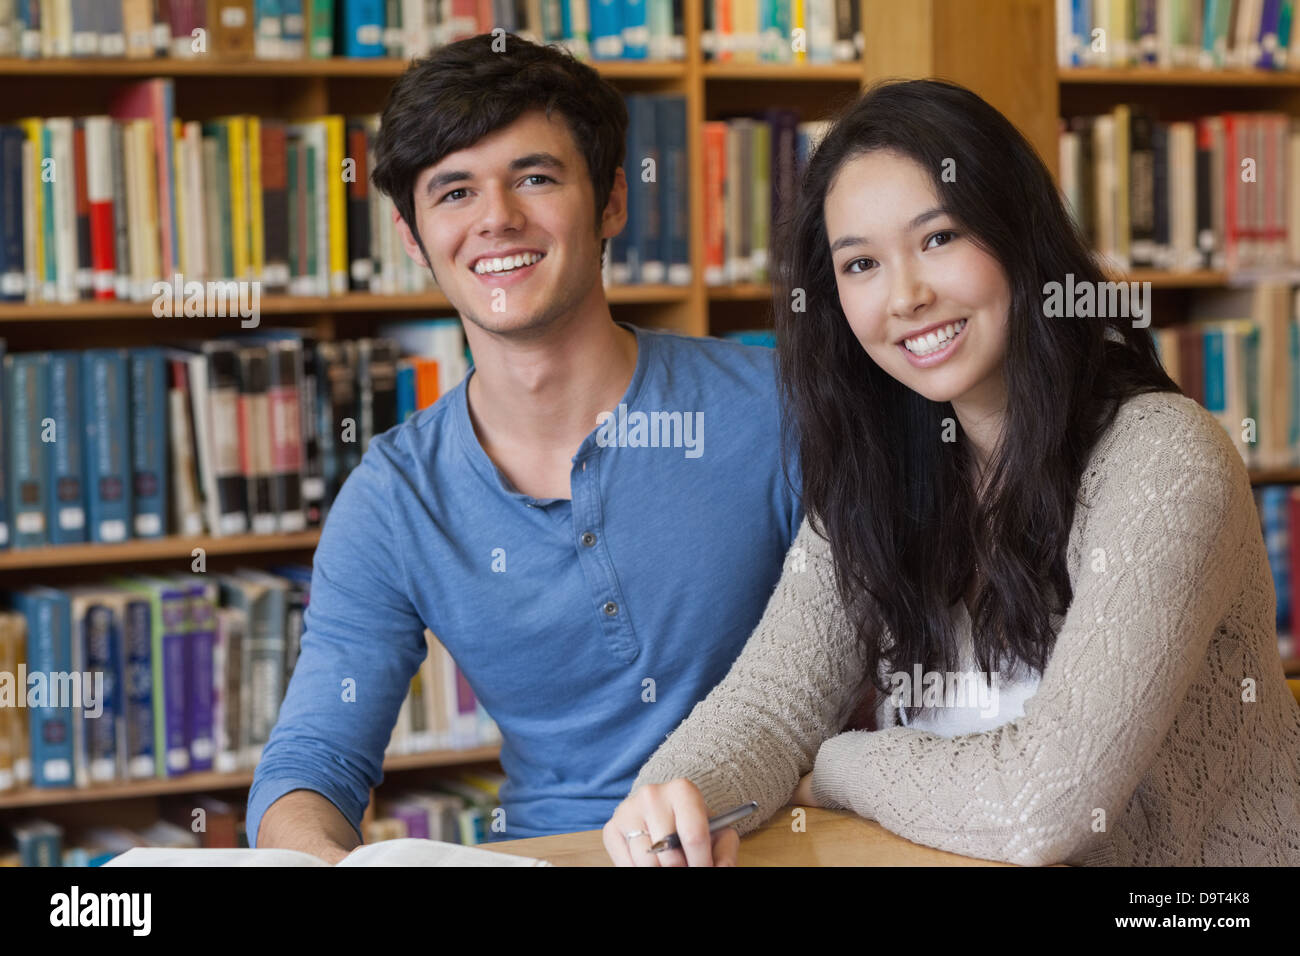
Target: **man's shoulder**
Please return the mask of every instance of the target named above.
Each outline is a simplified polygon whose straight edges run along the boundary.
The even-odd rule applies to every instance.
[[[456,403],[465,385],[464,380],[432,404],[412,414],[404,421],[375,436],[370,442],[363,457],[375,464],[386,464],[400,468],[412,462],[428,462],[435,457],[441,444],[454,439]]]
[[[654,337],[653,342],[666,358],[670,368],[676,371],[693,371],[708,379],[713,385],[755,388],[773,392],[776,387],[776,354],[773,348],[714,337],[693,336],[671,331],[652,329],[642,331]]]

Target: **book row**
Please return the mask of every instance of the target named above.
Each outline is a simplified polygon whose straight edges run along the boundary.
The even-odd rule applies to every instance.
[[[0,853],[0,867],[63,866],[98,866],[134,847],[152,847],[220,849],[248,848],[243,807],[204,793],[160,800],[160,818],[139,830],[116,826],[67,828],[47,819],[27,818],[8,828]],[[375,818],[362,824],[363,843],[368,844],[390,839],[416,838],[463,845],[483,844],[494,823],[493,811],[499,806],[499,788],[505,778],[491,771],[467,771],[433,777],[426,788],[401,790],[390,796],[379,795]]]
[[[1193,307],[1190,321],[1171,327],[1151,329],[1164,368],[1184,393],[1205,407],[1224,425],[1248,468],[1266,469],[1300,467],[1300,292],[1276,283],[1258,283],[1253,289],[1204,294]]]
[[[683,0],[0,0],[0,56],[140,58],[209,56],[225,60],[267,59],[417,57],[434,47],[499,28],[533,41],[562,44],[580,59],[684,59]],[[810,6],[828,6],[833,0],[811,0]]]
[[[1138,106],[1119,104],[1109,114],[1077,117],[1062,122],[1059,140],[1061,190],[1075,218],[1096,251],[1117,271],[1142,267],[1178,271],[1209,269],[1265,275],[1300,268],[1300,123],[1279,112],[1232,112],[1181,122],[1162,122]]]
[[[1061,67],[1153,65],[1164,68],[1300,70],[1300,31],[1295,30],[1296,0],[1056,0],[1057,58]]]
[[[829,128],[829,121],[800,122],[794,110],[775,108],[754,116],[705,122],[703,130],[704,168],[704,277],[707,285],[768,281],[770,271],[770,248],[774,227],[788,216],[807,157]]]
[[[700,45],[706,58],[717,62],[750,63],[761,62],[804,63],[854,62],[861,59],[865,45],[859,0],[703,0],[704,22]]]
[[[321,525],[335,495],[374,437],[430,404],[462,379],[467,370],[462,329],[456,319],[386,325],[393,337],[321,341],[308,330],[282,330],[160,347],[115,348],[5,354],[0,393],[0,545],[20,549],[87,542],[109,544],[172,535],[286,534]]]
[[[118,577],[97,584],[64,588],[32,587],[6,595],[11,610],[0,612],[0,790],[18,787],[86,787],[205,771],[230,772],[254,768],[273,728],[299,654],[310,596],[311,568],[290,564],[267,571],[244,569],[229,573]],[[404,700],[385,754],[389,755],[474,747],[499,743],[499,733],[445,648],[426,630],[428,652]]]
[[[294,122],[246,114],[184,123],[174,117],[172,81],[159,79],[129,85],[115,95],[109,116],[28,118],[0,130],[0,301],[69,303],[87,299],[153,302],[156,316],[178,317],[163,293],[169,284],[222,283],[220,303],[209,302],[215,295],[186,297],[184,315],[231,314],[229,299],[244,296],[246,312],[257,308],[262,293],[326,297],[350,292],[419,293],[436,288],[429,270],[407,257],[393,223],[394,205],[368,182],[380,117],[331,116]],[[629,222],[606,259],[615,282],[690,283],[685,99],[677,95],[630,94],[627,162]],[[229,283],[258,283],[256,290]]]

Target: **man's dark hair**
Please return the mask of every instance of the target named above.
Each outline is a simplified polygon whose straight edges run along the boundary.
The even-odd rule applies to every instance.
[[[472,146],[485,136],[508,125],[530,109],[545,109],[548,120],[554,110],[566,119],[578,151],[584,156],[595,193],[595,223],[598,228],[618,171],[625,159],[628,113],[621,94],[595,71],[558,47],[534,44],[511,33],[504,34],[504,52],[493,52],[494,35],[485,33],[437,48],[428,56],[415,60],[391,89],[375,144],[374,186],[389,196],[423,252],[425,248],[416,228],[413,191],[418,174],[449,154]],[[607,240],[601,240],[602,262]]]

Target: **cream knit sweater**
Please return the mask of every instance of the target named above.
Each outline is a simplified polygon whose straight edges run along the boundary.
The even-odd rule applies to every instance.
[[[805,521],[763,618],[728,674],[651,756],[632,787],[686,776],[700,788],[712,814],[753,799],[760,809],[738,827],[746,834],[787,804],[802,775],[813,770],[812,791],[824,806],[849,809],[912,841],[969,856],[1023,864],[1136,865],[1300,865],[1300,709],[1285,683],[1275,637],[1275,594],[1246,469],[1225,430],[1207,411],[1185,396],[1157,392],[1128,399],[1098,443],[1083,476],[1066,556],[1074,596],[1041,679],[1022,715],[994,729],[948,738],[903,726],[840,733],[857,701],[865,666],[838,598],[828,545]],[[895,725],[896,710],[877,712]]]

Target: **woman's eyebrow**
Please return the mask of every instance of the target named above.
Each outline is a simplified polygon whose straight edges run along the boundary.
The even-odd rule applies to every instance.
[[[906,226],[906,231],[913,231],[931,220],[948,214],[948,210],[943,207],[935,207],[914,217]],[[833,254],[840,249],[851,246],[869,244],[869,240],[863,237],[854,235],[846,235],[839,238],[831,245],[830,250]]]

